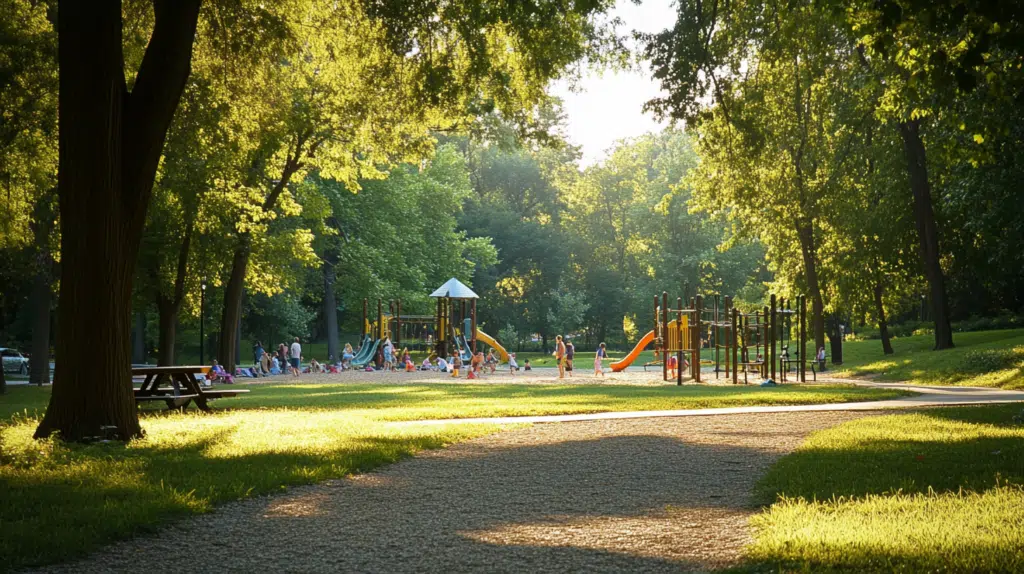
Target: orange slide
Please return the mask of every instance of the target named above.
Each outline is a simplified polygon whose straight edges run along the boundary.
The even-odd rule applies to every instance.
[[[644,335],[643,337],[626,357],[619,361],[610,364],[612,371],[617,372],[625,370],[639,355],[645,348],[649,344],[655,339],[655,333],[653,330]]]

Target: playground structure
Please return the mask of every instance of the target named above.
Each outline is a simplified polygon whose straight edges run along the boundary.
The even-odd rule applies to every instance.
[[[402,315],[402,299],[388,301],[388,313],[384,313],[383,300],[377,299],[376,321],[370,321],[368,299],[363,299],[363,310],[361,344],[350,364],[355,367],[363,367],[375,361],[384,340],[390,337],[396,349],[406,348],[423,350],[437,356],[451,356],[457,353],[465,361],[469,361],[476,350],[478,341],[492,347],[498,354],[502,362],[508,362],[508,354],[503,346],[476,326],[476,294],[462,283],[453,278],[430,295],[437,299],[435,315]]]
[[[451,356],[457,353],[465,361],[469,361],[476,352],[478,341],[488,345],[497,351],[502,362],[508,362],[508,352],[495,339],[479,329],[477,325],[476,303],[479,297],[470,289],[453,277],[429,295],[437,300],[434,321],[437,337],[433,352],[438,356]]]
[[[626,357],[611,364],[612,371],[620,372],[630,366],[646,347],[653,344],[656,361],[644,366],[661,365],[663,381],[670,381],[670,370],[674,370],[674,380],[679,386],[685,380],[702,383],[701,352],[704,348],[712,349],[714,358],[705,362],[714,365],[713,374],[717,380],[723,375],[737,385],[742,371],[744,384],[749,383],[748,375],[753,372],[762,380],[787,382],[794,366],[796,381],[806,382],[806,298],[797,295],[795,308],[790,309],[791,300],[770,295],[769,304],[758,310],[745,313],[734,307],[731,296],[713,295],[708,306],[701,294],[689,298],[677,297],[675,308],[670,308],[668,294],[664,291],[660,298],[655,296],[653,302],[655,328],[643,336]],[[798,340],[794,356],[789,355],[795,318]],[[668,358],[675,358],[676,369],[671,369]]]

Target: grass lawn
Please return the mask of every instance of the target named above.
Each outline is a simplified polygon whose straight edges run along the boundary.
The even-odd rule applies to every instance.
[[[914,414],[868,417],[813,434],[799,450],[779,461],[759,484],[757,495],[763,503],[775,503],[754,519],[755,540],[747,549],[753,568],[778,570],[931,571],[1024,571],[1024,413],[1020,404],[1007,405],[937,409]]]
[[[127,444],[67,445],[58,441],[35,441],[30,438],[49,395],[49,387],[10,387],[0,404],[0,570],[67,560],[107,542],[154,529],[174,518],[207,511],[220,503],[371,469],[427,448],[435,448],[497,430],[494,425],[392,426],[387,421],[498,415],[572,413],[621,410],[831,402],[888,398],[902,394],[888,390],[847,387],[681,387],[514,385],[446,385],[385,386],[365,384],[257,385],[246,398],[220,400],[215,414],[147,412],[141,417],[147,438]]]
[[[848,341],[844,345],[844,365],[834,367],[832,375],[873,375],[877,380],[900,381],[916,384],[950,384],[1018,389],[1024,388],[1024,329],[954,333],[955,348],[941,351],[931,351],[934,341],[933,335],[917,335],[892,340],[894,355],[886,356],[882,353],[881,342],[877,340]]]

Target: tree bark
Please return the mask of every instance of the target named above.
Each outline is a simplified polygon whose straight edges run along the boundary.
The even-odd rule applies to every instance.
[[[913,120],[899,124],[906,159],[909,178],[914,201],[914,212],[919,238],[920,251],[930,289],[932,309],[935,323],[935,351],[954,347],[950,322],[944,275],[940,264],[939,233],[934,213],[926,162],[926,150],[920,134],[920,120]]]
[[[135,312],[135,324],[133,336],[132,364],[142,364],[146,362],[145,341],[145,336],[146,318],[145,313],[140,310]]]
[[[122,47],[121,2],[110,0],[91,2],[61,0],[58,5],[59,119],[58,192],[62,227],[61,242],[62,263],[55,360],[72,367],[57,370],[49,406],[34,436],[41,438],[57,433],[65,440],[76,441],[99,436],[128,440],[142,435],[132,390],[130,374],[130,328],[132,284],[143,225],[165,137],[189,74],[200,0],[154,0],[154,28],[130,95],[126,88]]]
[[[829,316],[829,339],[832,364],[840,366],[843,362],[843,335],[840,328],[840,315],[836,313]]]
[[[825,332],[823,302],[817,273],[816,258],[816,248],[813,235],[813,228],[811,222],[805,219],[799,219],[796,224],[806,276],[808,291],[812,299],[812,330],[815,343],[815,351],[825,345]]]
[[[323,265],[324,275],[324,313],[327,333],[328,353],[330,361],[336,361],[340,358],[339,351],[339,341],[337,311],[337,305],[334,291],[335,273],[334,267],[329,261],[325,261]]]
[[[7,386],[4,372],[2,367],[0,367],[0,395],[6,394],[6,388]]]
[[[161,297],[157,302],[159,324],[157,366],[171,366],[175,364],[176,331],[178,315],[178,306],[168,299]]]
[[[251,243],[251,239],[248,234],[242,234],[234,252],[230,276],[226,285],[218,345],[218,360],[228,372],[233,373],[239,358],[236,354],[237,336],[237,328],[240,320],[241,302]]]
[[[53,191],[48,191],[38,198],[35,206],[32,226],[34,237],[34,275],[31,294],[32,324],[32,335],[30,349],[31,360],[30,364],[29,383],[40,386],[50,382],[50,370],[49,366],[50,346],[51,301],[52,297],[53,269],[54,262],[49,247],[49,240],[52,229],[53,215],[52,209]]]
[[[874,287],[874,298],[878,316],[880,337],[882,341],[883,351],[885,355],[890,355],[894,353],[891,343],[886,316],[883,304],[883,287],[880,280],[876,280]]]

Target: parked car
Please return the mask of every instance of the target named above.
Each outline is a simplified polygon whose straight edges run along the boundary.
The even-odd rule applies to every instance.
[[[0,358],[2,358],[2,367],[5,372],[11,372],[18,373],[25,375],[29,375],[29,358],[25,356],[16,349],[8,348],[0,348]]]

